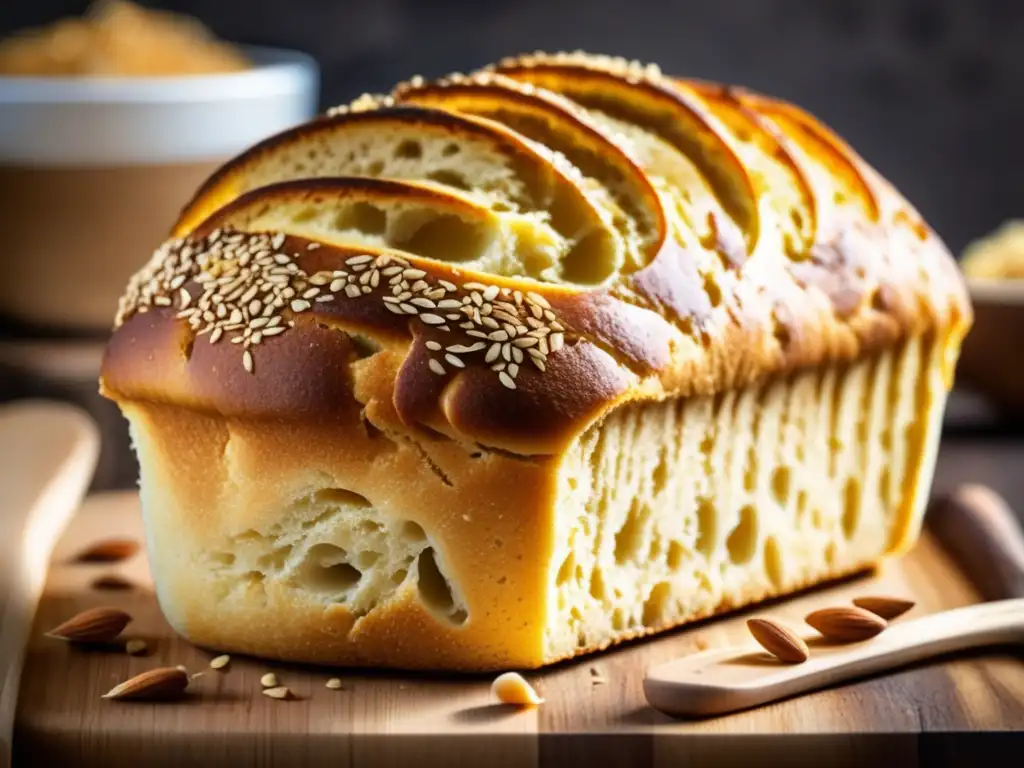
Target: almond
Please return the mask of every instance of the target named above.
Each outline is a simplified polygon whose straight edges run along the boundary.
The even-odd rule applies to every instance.
[[[134,555],[139,549],[139,545],[135,540],[119,538],[111,538],[94,543],[78,555],[76,559],[79,562],[102,562],[106,563],[124,560]]]
[[[801,663],[809,659],[809,650],[804,640],[788,628],[770,619],[755,619],[747,620],[748,629],[762,647],[780,660],[789,663]]]
[[[46,633],[47,636],[75,642],[108,642],[114,640],[131,620],[130,616],[123,611],[108,607],[97,607],[80,613]]]
[[[887,627],[887,621],[863,608],[842,606],[822,609],[813,612],[806,617],[805,621],[825,637],[840,642],[853,642],[865,640],[877,635]]]
[[[91,584],[92,588],[99,590],[125,590],[132,589],[133,585],[130,581],[119,575],[115,574],[108,574],[97,577]]]
[[[870,612],[888,621],[894,619],[912,609],[916,605],[914,601],[901,598],[870,596],[855,598],[853,604]]]
[[[161,667],[146,671],[116,686],[101,697],[105,699],[118,700],[159,700],[175,698],[183,694],[189,682],[189,678],[187,674],[177,667]]]

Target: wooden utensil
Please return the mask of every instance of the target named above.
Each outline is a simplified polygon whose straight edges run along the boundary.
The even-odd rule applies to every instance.
[[[804,663],[787,664],[773,657],[752,639],[749,643],[697,653],[649,668],[644,679],[644,695],[652,707],[674,717],[701,717],[734,712],[970,648],[1024,642],[1024,536],[1017,518],[998,494],[982,485],[965,485],[935,500],[927,514],[930,528],[953,558],[970,565],[988,602],[936,613],[916,620],[894,620],[884,631],[869,640],[843,644],[829,643],[815,632],[800,633],[810,648],[810,658]]]
[[[0,408],[0,532],[4,555],[0,560],[0,765],[7,766],[11,760],[12,734],[25,648],[37,602],[43,587],[51,551],[86,492],[98,458],[100,441],[98,431],[90,418],[77,407],[50,401],[17,401]]]

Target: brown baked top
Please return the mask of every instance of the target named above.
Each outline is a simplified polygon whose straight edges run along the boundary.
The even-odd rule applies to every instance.
[[[959,269],[942,242],[901,195],[826,127],[793,105],[734,87],[669,78],[652,67],[583,54],[537,55],[506,61],[470,76],[404,83],[385,97],[366,97],[263,142],[219,169],[184,208],[175,230],[128,286],[103,363],[101,392],[116,400],[156,400],[229,416],[314,420],[358,409],[389,431],[433,430],[459,440],[520,454],[553,454],[610,407],[629,400],[710,394],[804,367],[851,360],[916,334],[943,333],[952,361],[973,317]]]

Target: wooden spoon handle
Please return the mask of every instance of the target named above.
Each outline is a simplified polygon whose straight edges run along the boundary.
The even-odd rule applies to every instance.
[[[968,576],[986,600],[996,600],[1008,598],[1024,598],[1024,535],[1020,521],[1001,496],[992,489],[981,485],[970,484],[959,486],[947,495],[936,498],[930,506],[925,519],[930,530]]]
[[[1024,598],[983,603],[929,615],[919,619],[891,625],[880,634],[866,641],[841,645],[823,645],[810,636],[805,637],[812,649],[811,659],[801,664],[786,664],[776,660],[753,642],[743,646],[705,651],[648,669],[644,684],[645,694],[651,706],[672,716],[685,717],[716,715],[748,708],[967,648],[1004,644],[1024,641]]]
[[[44,401],[18,401],[0,408],[0,536],[3,555],[0,559],[0,726],[0,768],[10,764],[13,727],[25,646],[53,547],[87,490],[98,458],[100,441],[98,429],[86,413],[77,407],[61,403]]]

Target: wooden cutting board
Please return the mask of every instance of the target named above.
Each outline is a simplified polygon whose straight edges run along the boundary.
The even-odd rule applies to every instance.
[[[1024,657],[1019,649],[995,649],[951,658],[716,719],[682,722],[649,708],[641,688],[645,669],[699,649],[749,639],[743,620],[764,613],[798,622],[810,610],[870,592],[912,597],[918,602],[907,618],[980,600],[974,585],[927,531],[911,554],[878,572],[537,673],[527,675],[546,701],[536,709],[514,710],[493,703],[489,689],[492,676],[449,677],[306,668],[235,657],[223,671],[207,668],[214,654],[192,646],[173,634],[159,612],[143,551],[115,564],[81,564],[74,557],[93,542],[113,537],[143,538],[136,494],[120,492],[90,496],[57,545],[27,653],[15,729],[15,765],[114,765],[123,761],[146,766],[203,764],[368,766],[418,764],[513,766],[558,765],[684,765],[740,759],[745,764],[863,765],[878,759],[910,766],[950,758],[960,750],[974,758],[1024,727]],[[44,632],[81,610],[102,604],[122,608],[134,617],[124,636],[147,640],[149,654],[132,657],[119,650],[85,651],[43,636]],[[112,702],[100,697],[115,684],[151,667],[180,664],[205,673],[190,683],[191,694],[185,701],[156,703]],[[279,701],[261,695],[260,677],[270,670],[297,695],[295,700]],[[114,574],[132,584],[129,589],[98,589],[95,580]],[[333,675],[343,679],[344,690],[328,690],[324,682]]]

